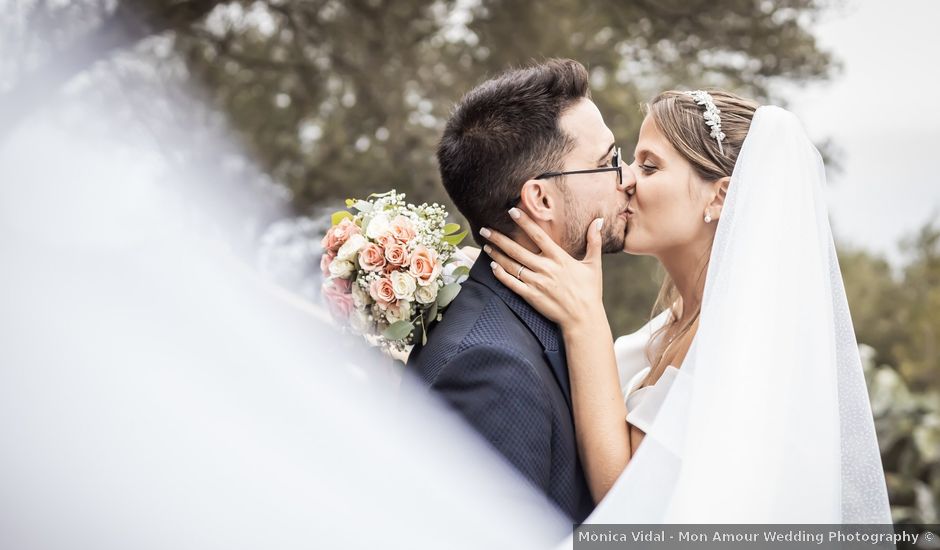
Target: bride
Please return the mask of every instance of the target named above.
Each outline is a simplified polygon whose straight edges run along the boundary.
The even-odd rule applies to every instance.
[[[869,402],[824,201],[825,172],[821,158],[794,115],[774,106],[762,106],[728,92],[668,91],[650,101],[630,169],[637,182],[630,188],[625,253],[655,256],[668,272],[656,307],[662,312],[636,333],[613,340],[602,301],[600,219],[588,228],[588,251],[583,261],[570,257],[518,208],[509,213],[542,251],[536,255],[494,230],[487,246],[497,278],[562,328],[566,347],[579,451],[593,496],[600,503],[587,523],[890,523],[890,512]]]

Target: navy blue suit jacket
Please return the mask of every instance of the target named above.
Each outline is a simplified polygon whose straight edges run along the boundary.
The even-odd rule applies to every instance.
[[[443,320],[430,331],[427,346],[416,346],[409,358],[408,368],[450,404],[530,481],[541,490],[578,524],[593,510],[593,503],[578,456],[572,413],[569,380],[562,337],[558,328],[496,279],[491,270],[489,257],[482,252],[457,297],[444,314]]]

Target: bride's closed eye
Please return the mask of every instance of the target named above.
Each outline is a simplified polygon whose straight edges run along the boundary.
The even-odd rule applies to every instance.
[[[655,165],[647,164],[638,165],[645,175],[650,175],[658,169]]]

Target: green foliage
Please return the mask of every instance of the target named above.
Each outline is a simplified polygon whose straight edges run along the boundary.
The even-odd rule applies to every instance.
[[[470,272],[470,268],[466,266],[462,265],[453,270],[453,276],[458,281],[463,277],[468,276]]]
[[[468,234],[468,229],[456,234],[444,236],[442,240],[447,243],[453,246],[457,246],[465,239]]]
[[[345,211],[339,211],[332,214],[331,219],[331,225],[336,225],[340,223],[344,219],[349,218],[353,218],[353,216],[350,212],[343,210]]]
[[[908,263],[896,275],[884,259],[863,251],[843,251],[840,255],[840,263],[858,340],[877,349],[876,363],[893,365],[909,384],[940,391],[940,272],[940,228],[932,223],[925,226],[903,245],[908,255]]]
[[[460,290],[460,284],[456,283],[452,283],[447,285],[446,285],[440,289],[436,302],[439,308],[443,309],[449,305],[456,297]]]
[[[391,324],[388,328],[383,331],[382,336],[387,339],[392,340],[400,340],[408,336],[412,331],[414,327],[411,321],[403,320]]]
[[[940,430],[940,391],[912,391],[895,369],[887,365],[875,366],[876,350],[863,345],[862,354],[875,422],[888,487],[893,519],[897,523],[916,523],[927,524],[940,522]]]

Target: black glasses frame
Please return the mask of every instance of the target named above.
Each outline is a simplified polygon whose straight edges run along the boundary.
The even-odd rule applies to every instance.
[[[618,171],[618,185],[622,185],[622,166],[620,163],[620,148],[616,147],[613,152],[612,162],[613,166],[593,169],[586,169],[569,171],[555,172],[547,172],[537,176],[533,179],[548,179],[554,177],[569,175],[595,173],[614,171]]]
[[[622,185],[623,178],[622,174],[621,153],[620,147],[616,147],[613,152],[612,163],[614,166],[591,169],[585,169],[568,171],[554,172],[546,172],[537,176],[532,179],[548,179],[561,176],[583,174],[598,173],[616,171],[618,178],[618,186]],[[509,207],[515,207],[522,198],[518,197],[509,203]]]

